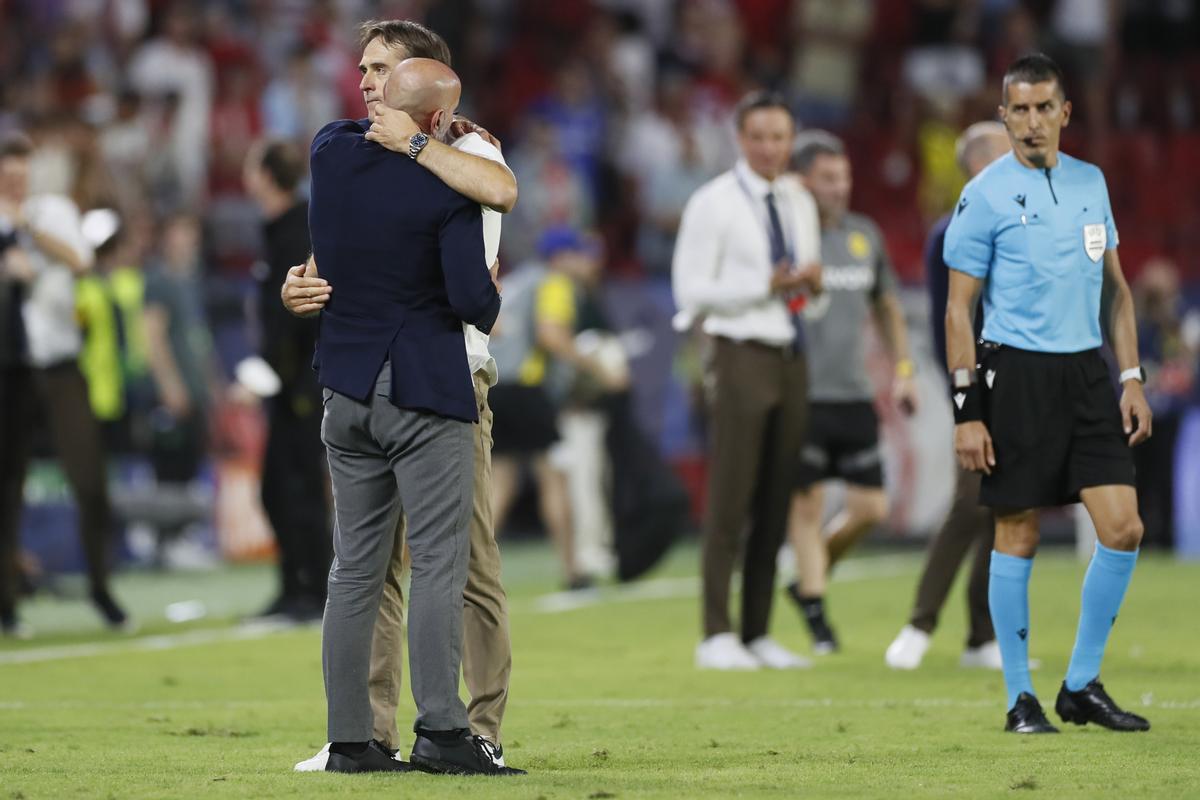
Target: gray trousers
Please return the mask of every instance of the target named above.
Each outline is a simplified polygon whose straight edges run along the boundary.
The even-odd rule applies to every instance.
[[[406,513],[412,562],[408,632],[411,687],[418,714],[414,729],[445,730],[468,728],[467,712],[459,696],[464,588],[467,579],[474,464],[472,424],[396,407],[389,401],[390,369],[385,363],[368,405],[325,389],[322,439],[326,445],[335,506],[334,552],[323,624],[322,655],[328,710],[328,740],[335,742],[365,742],[373,737],[374,721],[367,690],[372,636],[400,513]]]

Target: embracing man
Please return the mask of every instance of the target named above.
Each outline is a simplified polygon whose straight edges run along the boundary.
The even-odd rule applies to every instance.
[[[367,138],[401,154],[391,156],[406,161],[411,157],[453,188],[482,205],[485,264],[494,263],[499,245],[501,212],[511,209],[516,193],[515,182],[493,138],[468,123],[465,132],[457,120],[451,126],[459,134],[451,147],[423,132],[402,108],[412,108],[412,91],[421,91],[422,75],[441,65],[425,62],[420,69],[405,69],[393,83],[388,80],[401,62],[411,56],[449,63],[450,53],[442,39],[419,24],[405,20],[363,23],[362,32],[361,87],[369,118],[356,123]],[[480,422],[474,429],[474,494],[470,533],[469,572],[463,606],[463,673],[471,698],[468,711],[474,746],[492,763],[483,770],[512,775],[521,772],[504,765],[500,728],[507,700],[511,660],[506,600],[500,577],[500,560],[492,523],[490,481],[491,412],[487,400],[488,387],[496,381],[495,366],[487,351],[487,336],[474,326],[462,325]],[[375,739],[390,753],[398,748],[397,709],[401,682],[403,605],[401,578],[404,567],[405,524],[402,515],[394,537],[388,574],[374,631],[369,684]],[[316,265],[311,259],[307,267],[293,269],[281,291],[285,306],[295,314],[319,314],[332,296],[330,283],[316,276]],[[329,756],[329,747],[295,766],[298,771],[325,770]],[[410,190],[400,185],[392,190],[404,194]],[[409,142],[422,144],[413,153]],[[474,757],[470,751],[463,751],[470,762]],[[386,86],[389,104],[383,103]]]
[[[373,631],[400,516],[406,514],[412,563],[409,624],[411,686],[417,709],[412,764],[432,772],[494,772],[494,765],[471,734],[466,709],[458,695],[463,613],[474,488],[474,423],[479,421],[462,329],[464,321],[487,333],[499,313],[500,297],[484,261],[480,206],[453,190],[410,158],[400,158],[366,138],[359,123],[342,119],[323,128],[312,143],[310,226],[315,259],[339,290],[323,312],[315,359],[326,409],[321,434],[327,449],[335,504],[334,560],[323,627],[323,658],[331,746],[326,771],[392,771],[407,768],[374,738],[375,726],[368,690]],[[412,58],[395,69],[390,80],[408,90],[394,101],[439,140],[447,134],[461,91],[457,76],[444,63]]]

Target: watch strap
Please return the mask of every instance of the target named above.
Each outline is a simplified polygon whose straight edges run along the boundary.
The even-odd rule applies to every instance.
[[[1119,383],[1124,383],[1130,380],[1136,380],[1144,384],[1146,380],[1145,370],[1139,365],[1125,370],[1120,373],[1119,379]]]

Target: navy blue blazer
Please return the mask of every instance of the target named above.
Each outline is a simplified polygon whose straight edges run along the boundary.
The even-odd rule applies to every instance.
[[[925,257],[926,278],[930,302],[930,319],[932,330],[935,362],[944,368],[946,363],[945,313],[948,301],[949,268],[943,258],[943,248],[946,232],[953,215],[947,214],[938,220],[930,231],[926,242]],[[974,323],[976,340],[982,335],[983,319],[982,297],[977,304]],[[948,373],[943,369],[940,373],[948,379]]]
[[[313,251],[321,275],[335,288],[322,314],[313,365],[322,386],[366,403],[385,359],[391,360],[391,401],[397,406],[466,421],[479,420],[461,323],[469,323],[488,333],[498,314],[501,302],[485,264],[480,205],[459,194],[407,156],[391,152],[364,138],[365,125],[349,119],[326,124],[315,137],[310,152],[311,186],[309,222]]]

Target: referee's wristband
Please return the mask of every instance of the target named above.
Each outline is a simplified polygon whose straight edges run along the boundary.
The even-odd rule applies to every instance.
[[[975,421],[982,421],[982,398],[981,389],[978,383],[972,382],[969,386],[953,388],[951,397],[955,421],[955,425]]]

